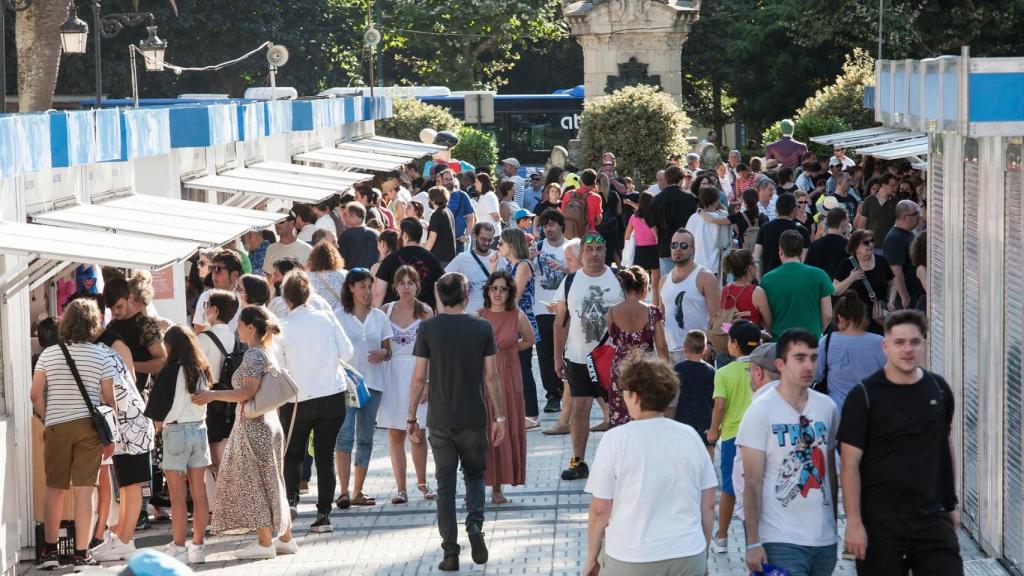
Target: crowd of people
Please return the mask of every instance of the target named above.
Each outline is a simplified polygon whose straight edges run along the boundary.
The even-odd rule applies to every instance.
[[[705,551],[725,553],[732,516],[745,519],[747,560],[752,572],[779,565],[794,575],[830,575],[837,559],[837,462],[842,461],[847,550],[857,557],[859,574],[902,574],[901,565],[937,574],[956,574],[955,499],[949,436],[954,397],[945,381],[924,369],[926,242],[922,181],[908,165],[849,159],[841,147],[825,160],[792,139],[793,123],[786,120],[782,140],[767,145],[764,158],[673,154],[643,192],[617,171],[615,154],[603,153],[599,168],[552,167],[523,176],[516,158],[504,159],[492,174],[440,153],[425,166],[375,174],[343,196],[292,207],[273,231],[249,232],[236,244],[198,252],[188,272],[190,325],[171,326],[154,312],[149,274],[103,269],[104,282],[81,288],[60,315],[58,339],[39,356],[32,388],[33,404],[46,429],[46,524],[42,567],[58,567],[56,544],[63,496],[74,487],[76,528],[74,565],[123,560],[135,553],[134,532],[169,518],[174,538],[164,552],[186,562],[202,563],[206,534],[257,534],[237,558],[260,559],[299,552],[292,531],[299,500],[317,470],[315,533],[331,532],[331,510],[378,504],[365,488],[377,428],[386,429],[397,506],[409,502],[407,462],[411,453],[418,499],[436,500],[445,571],[459,568],[454,486],[460,466],[466,483],[467,530],[475,563],[487,561],[482,529],[486,485],[495,506],[509,502],[504,489],[526,483],[528,432],[539,428],[540,412],[559,415],[543,434],[570,435],[572,454],[561,480],[584,480],[591,496],[587,574],[705,574]],[[257,411],[255,397],[282,371],[295,383],[297,396],[277,410]],[[119,438],[108,444],[97,436],[98,418],[108,418]],[[589,434],[604,431],[591,467],[586,462]],[[929,472],[910,480],[897,472],[907,461]],[[427,476],[428,443],[436,466],[436,492]],[[594,399],[602,406],[603,422],[590,423]],[[114,486],[119,490],[119,509],[107,519]],[[452,147],[453,134],[439,133],[439,141]],[[91,495],[99,484],[99,509]]]

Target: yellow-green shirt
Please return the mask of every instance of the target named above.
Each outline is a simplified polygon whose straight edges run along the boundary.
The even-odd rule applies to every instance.
[[[721,368],[716,373],[714,383],[713,398],[725,398],[725,410],[722,421],[721,440],[729,440],[735,438],[742,418],[751,401],[752,394],[749,370],[749,362],[736,360]]]

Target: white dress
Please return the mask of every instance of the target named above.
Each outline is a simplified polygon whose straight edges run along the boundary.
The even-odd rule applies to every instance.
[[[391,314],[395,303],[390,303],[385,310],[394,333],[391,341],[392,357],[387,363],[385,375],[385,384],[377,417],[377,426],[381,428],[406,430],[407,424],[413,372],[417,361],[413,354],[420,320],[418,319],[404,329],[391,321]],[[417,416],[421,428],[425,427],[427,410],[427,406],[424,402],[417,407]]]

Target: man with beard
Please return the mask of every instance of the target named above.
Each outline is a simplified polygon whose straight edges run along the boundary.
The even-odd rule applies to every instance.
[[[695,252],[695,240],[691,232],[684,228],[679,228],[671,237],[669,248],[673,266],[671,272],[663,278],[659,290],[665,321],[665,335],[671,361],[673,365],[683,360],[683,346],[686,333],[691,330],[706,331],[711,317],[717,313],[720,307],[720,286],[714,274],[709,270],[697,264],[693,259]]]
[[[472,250],[461,252],[444,268],[446,273],[459,272],[467,278],[469,294],[466,312],[471,315],[475,315],[484,306],[483,299],[483,288],[490,273],[487,267],[488,260],[494,252],[490,247],[495,235],[494,227],[489,222],[479,222],[472,228]],[[499,261],[496,269],[504,269],[505,262],[499,255]]]
[[[394,276],[399,267],[407,265],[416,269],[420,277],[421,289],[417,297],[433,309],[435,305],[434,283],[444,274],[444,269],[440,261],[429,251],[422,247],[420,243],[425,235],[422,224],[414,218],[407,218],[402,220],[399,226],[399,249],[385,258],[381,263],[376,274],[377,281],[373,283],[373,300],[375,308],[380,308],[383,303],[395,301],[399,298],[391,285],[394,281]]]

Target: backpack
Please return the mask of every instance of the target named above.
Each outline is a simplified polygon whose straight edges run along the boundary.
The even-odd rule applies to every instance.
[[[747,319],[751,314],[747,311],[739,312],[738,307],[738,298],[742,296],[746,289],[741,290],[739,295],[733,295],[731,285],[726,287],[725,303],[709,321],[708,336],[714,350],[719,353],[728,353],[729,333],[724,329],[723,324],[731,324],[743,319]],[[732,299],[732,306],[729,305],[729,299]],[[748,288],[755,289],[752,284]]]
[[[760,227],[751,222],[745,211],[741,213],[748,226],[743,235],[742,242],[742,248],[753,251],[755,246]]]
[[[229,390],[233,389],[231,383],[233,375],[242,362],[243,357],[246,350],[242,344],[236,339],[232,352],[228,353],[218,337],[209,331],[205,331],[200,334],[208,336],[221,353],[223,358],[219,373],[217,384],[212,388],[215,390]]]
[[[586,234],[589,222],[587,210],[587,192],[581,192],[577,190],[570,192],[570,196],[563,211],[563,215],[565,218],[565,236],[569,239],[581,238]]]

